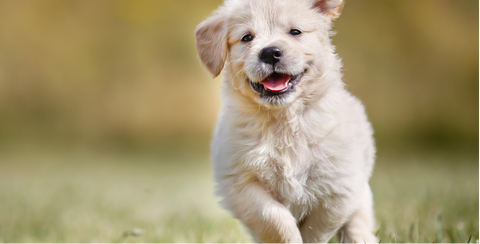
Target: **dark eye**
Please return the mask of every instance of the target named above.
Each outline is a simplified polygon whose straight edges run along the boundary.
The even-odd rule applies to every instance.
[[[300,30],[296,29],[292,29],[291,31],[290,29],[290,34],[295,36],[296,35],[300,35],[302,32]]]
[[[244,36],[243,36],[241,40],[243,42],[248,42],[252,41],[254,37],[252,35],[248,34]]]

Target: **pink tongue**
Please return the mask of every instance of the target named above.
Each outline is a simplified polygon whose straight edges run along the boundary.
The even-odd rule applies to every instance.
[[[287,88],[287,85],[291,77],[292,76],[286,75],[275,74],[268,77],[259,83],[261,83],[267,89],[265,90],[273,91],[278,92],[276,91],[281,91]]]

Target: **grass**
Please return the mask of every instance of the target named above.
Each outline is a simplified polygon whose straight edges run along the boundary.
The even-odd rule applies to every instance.
[[[85,153],[65,153],[61,154],[41,153],[17,153],[0,153],[0,242],[223,242],[247,242],[251,241],[239,223],[217,205],[218,199],[213,194],[214,185],[208,157],[195,155],[168,156]],[[381,242],[475,242],[479,239],[478,210],[478,156],[409,156],[395,157],[391,155],[384,157],[380,156],[371,183],[375,199],[375,207],[379,228],[378,232]]]

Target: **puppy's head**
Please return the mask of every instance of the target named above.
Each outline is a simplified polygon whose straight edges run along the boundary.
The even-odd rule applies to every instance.
[[[333,47],[330,43],[329,37],[330,23],[338,17],[343,7],[343,0],[228,0],[217,11],[214,15],[199,25],[195,31],[197,49],[202,62],[214,77],[219,75],[223,68],[226,72],[226,85],[230,86],[243,95],[269,108],[287,106],[300,98],[311,97],[313,91],[323,85],[321,77],[326,74],[336,60]]]

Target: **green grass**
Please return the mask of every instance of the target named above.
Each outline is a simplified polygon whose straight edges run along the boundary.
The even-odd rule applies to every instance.
[[[220,208],[213,193],[214,184],[208,158],[204,155],[182,155],[174,157],[117,154],[73,153],[54,154],[50,153],[17,153],[0,153],[0,242],[116,242],[120,240],[127,242],[251,242],[249,238],[237,220]],[[478,240],[479,233],[478,216],[478,156],[460,157],[407,156],[399,157],[379,157],[371,184],[374,192],[376,213],[379,226],[378,234],[382,242],[467,242],[472,235],[471,242]],[[121,235],[135,228],[141,228],[145,233],[140,236]]]

